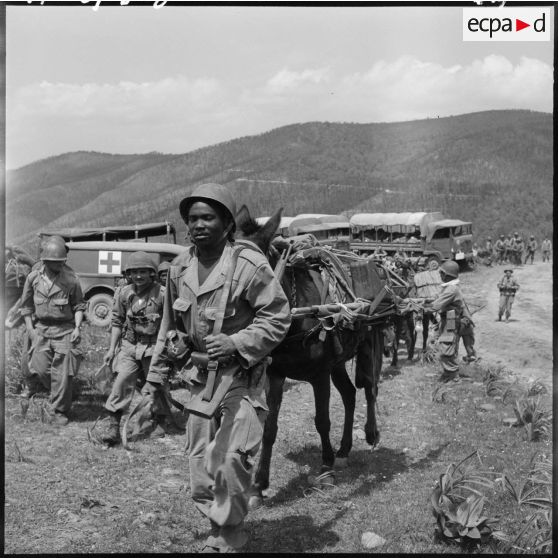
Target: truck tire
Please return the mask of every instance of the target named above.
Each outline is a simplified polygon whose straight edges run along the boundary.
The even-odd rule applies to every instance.
[[[431,255],[427,258],[426,263],[426,268],[427,270],[430,269],[431,263],[436,262],[439,268],[441,261],[439,257],[435,255]]]
[[[111,314],[113,302],[113,298],[112,295],[105,293],[98,293],[91,297],[88,304],[87,319],[91,325],[99,327],[108,327],[111,322]]]

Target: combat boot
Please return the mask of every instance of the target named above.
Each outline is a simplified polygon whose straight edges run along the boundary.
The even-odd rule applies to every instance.
[[[111,445],[115,445],[121,442],[120,427],[120,423],[122,414],[121,410],[116,412],[109,412],[109,425],[107,430],[101,438],[102,442]]]

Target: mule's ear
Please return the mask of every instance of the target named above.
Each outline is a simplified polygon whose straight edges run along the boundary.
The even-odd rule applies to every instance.
[[[275,235],[280,225],[283,208],[280,208],[274,215],[270,217],[268,221],[265,223],[260,231],[260,235],[264,238],[267,244],[269,244]]]
[[[237,213],[235,220],[237,229],[238,230],[242,231],[246,225],[252,221],[250,213],[246,205],[244,203],[240,209]]]

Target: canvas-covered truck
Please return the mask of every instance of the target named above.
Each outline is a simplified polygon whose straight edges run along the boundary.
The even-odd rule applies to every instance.
[[[77,228],[71,229],[45,230],[38,234],[41,238],[56,234],[65,238],[68,249],[67,264],[78,274],[85,299],[88,303],[86,317],[91,324],[104,328],[110,324],[113,295],[118,285],[122,281],[126,263],[131,253],[138,251],[145,251],[150,255],[157,266],[163,261],[171,261],[178,255],[184,251],[185,247],[174,242],[151,242],[153,238],[165,238],[176,241],[175,227],[169,223],[154,223],[143,225],[82,229]]]
[[[349,219],[343,215],[317,214],[301,214],[293,218],[288,227],[288,236],[294,236],[309,233],[313,235],[321,245],[327,245],[337,249],[349,250],[350,246],[350,236],[351,232]]]
[[[401,213],[357,213],[350,218],[351,238],[351,249],[360,254],[371,254],[380,250],[391,256],[398,252],[412,258],[423,258],[426,262],[435,260],[439,263],[448,259],[464,263],[473,261],[472,236],[472,223],[454,219],[449,219],[439,212],[405,212]]]

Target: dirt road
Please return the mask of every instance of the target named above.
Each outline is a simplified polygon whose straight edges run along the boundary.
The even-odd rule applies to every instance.
[[[496,285],[503,274],[504,266],[487,267],[480,264],[475,271],[462,273],[460,277],[463,289],[472,311],[481,306],[482,308],[474,314],[476,342],[477,351],[484,365],[494,365],[503,366],[527,379],[541,379],[550,386],[552,381],[553,365],[552,340],[552,264],[538,261],[534,265],[529,264],[518,267],[512,266],[514,276],[520,285],[512,310],[512,314],[509,322],[497,322],[499,295]],[[461,347],[460,354],[464,354]]]

